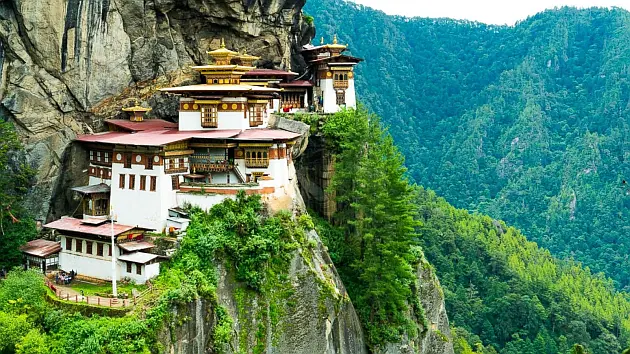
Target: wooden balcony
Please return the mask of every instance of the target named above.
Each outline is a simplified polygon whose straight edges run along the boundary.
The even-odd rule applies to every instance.
[[[347,80],[334,80],[333,83],[333,88],[338,89],[345,89],[349,88],[349,84]]]
[[[186,166],[181,166],[181,165],[178,167],[165,167],[165,173],[170,174],[183,173],[187,173],[188,171],[188,167]]]
[[[246,167],[251,168],[267,168],[269,165],[269,159],[246,159],[245,162]]]

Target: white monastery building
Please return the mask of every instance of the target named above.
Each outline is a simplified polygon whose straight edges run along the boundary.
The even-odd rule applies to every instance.
[[[291,150],[301,134],[269,127],[273,113],[315,112],[322,114],[334,113],[345,107],[356,108],[353,67],[362,60],[342,54],[347,47],[337,43],[336,35],[333,44],[304,47],[302,53],[310,68],[301,75],[290,71],[256,68],[253,63],[261,58],[228,50],[222,40],[220,48],[209,52],[212,64],[193,67],[202,77],[200,84],[162,89],[163,94],[179,96],[179,115],[176,123],[158,119],[144,119],[151,109],[142,107],[137,101],[134,107],[123,108],[130,118],[105,120],[109,132],[79,136],[77,140],[89,155],[89,185],[72,188],[82,199],[82,218],[65,217],[44,226],[55,231],[61,248],[58,255],[58,268],[98,279],[112,280],[111,257],[117,260],[117,279],[128,278],[142,284],[159,273],[159,257],[151,252],[153,245],[143,239],[146,232],[184,231],[189,222],[182,208],[188,204],[207,209],[242,191],[248,194],[260,194],[265,202],[292,196],[293,184],[297,182]],[[109,217],[116,215],[114,223]]]

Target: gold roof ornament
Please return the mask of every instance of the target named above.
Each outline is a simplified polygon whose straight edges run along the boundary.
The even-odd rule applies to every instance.
[[[138,99],[135,99],[135,106],[122,108],[122,111],[129,112],[148,112],[152,110],[151,108],[147,108],[140,106]]]
[[[325,44],[325,40],[323,36],[321,38],[320,44],[323,45]]]
[[[238,53],[230,50],[226,48],[224,37],[221,40],[220,48],[212,51],[208,51],[207,54],[212,57],[215,61],[215,65],[230,65],[231,59],[239,55]]]
[[[334,44],[338,44],[338,39],[337,34],[334,34],[333,43]]]
[[[135,99],[135,106],[122,108],[122,111],[132,113],[130,117],[131,122],[132,121],[137,121],[135,122],[143,121],[143,117],[145,113],[149,112],[153,109],[140,106],[138,99]]]
[[[247,51],[245,50],[244,49],[243,54],[241,54],[237,57],[241,62],[243,66],[245,66],[252,67],[254,62],[255,61],[260,59],[260,57],[255,56],[247,54]]]

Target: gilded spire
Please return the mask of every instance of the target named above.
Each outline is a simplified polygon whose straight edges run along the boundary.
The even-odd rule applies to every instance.
[[[320,44],[323,45],[325,44],[325,40],[323,36],[321,38]]]
[[[335,34],[333,40],[333,44],[338,44],[338,41],[337,34]]]
[[[225,39],[223,38],[221,39],[221,43],[220,47],[222,48],[226,48],[225,41]]]

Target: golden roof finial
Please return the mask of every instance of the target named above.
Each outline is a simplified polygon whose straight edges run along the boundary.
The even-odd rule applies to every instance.
[[[139,100],[136,98],[135,101],[135,106],[138,107],[140,106]]]
[[[321,45],[324,45],[325,44],[325,40],[323,36],[321,38],[320,44],[321,42]]]
[[[221,45],[220,47],[222,48],[226,48],[225,41],[223,37],[221,40]]]
[[[333,40],[333,44],[338,44],[338,41],[337,34],[335,34]]]

